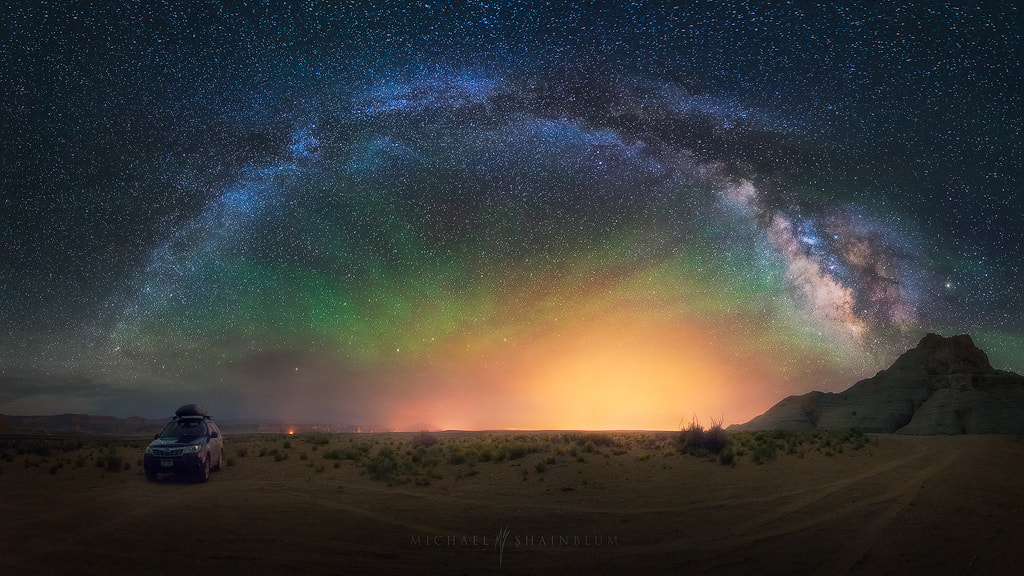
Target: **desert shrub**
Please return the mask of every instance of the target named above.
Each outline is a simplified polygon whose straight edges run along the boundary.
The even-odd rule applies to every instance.
[[[288,454],[286,453],[274,451],[274,461],[276,462],[280,462],[288,459]]]
[[[428,448],[420,446],[411,452],[407,450],[405,455],[409,456],[409,463],[412,465],[419,465],[427,468],[431,468],[446,460],[450,460],[451,456],[460,450],[457,448],[449,448],[449,454],[445,455],[444,451],[440,445],[435,445]],[[393,457],[397,454],[388,447],[388,451],[384,452],[385,455],[391,454]]]
[[[539,444],[533,443],[527,443],[517,441],[500,445],[497,450],[498,461],[506,459],[511,460],[520,459],[531,453],[539,452],[541,448]]]
[[[246,457],[248,453],[247,448],[243,447],[238,449],[237,449],[236,453],[238,457]]]
[[[374,480],[386,480],[390,479],[397,469],[397,463],[392,459],[384,459],[376,457],[367,464],[367,470]]]
[[[687,453],[696,454],[703,450],[705,435],[704,428],[700,425],[699,420],[695,418],[680,432],[680,445],[682,450]]]
[[[412,439],[412,445],[425,448],[428,448],[440,442],[437,436],[427,431],[422,431],[415,434]]]
[[[449,463],[456,465],[462,464],[466,462],[466,455],[460,450],[455,450],[449,453],[448,458]]]
[[[119,472],[123,467],[124,463],[123,459],[119,456],[111,449],[111,453],[107,455],[105,463],[105,467],[107,471],[114,472]]]
[[[429,449],[425,450],[420,461],[421,465],[425,468],[429,469],[433,468],[442,462],[445,458],[442,450],[440,446],[434,446]]]
[[[258,455],[260,457],[266,456],[268,451],[266,447],[260,447],[260,449]]]
[[[751,455],[752,461],[757,464],[762,464],[769,460],[775,459],[777,454],[776,445],[773,439],[769,438],[766,438],[754,445]]]
[[[538,462],[535,467],[537,473],[542,473],[546,471],[547,469],[545,462],[541,461],[543,462]]]
[[[722,425],[722,420],[716,422],[712,419],[712,425],[707,431],[705,435],[705,447],[711,454],[719,454],[725,449],[729,442],[729,437]]]
[[[682,452],[693,455],[704,456],[710,454],[720,454],[730,442],[728,434],[722,426],[722,421],[712,421],[712,426],[706,431],[695,416],[688,425],[680,433],[679,442]]]
[[[49,468],[49,472],[51,475],[55,475],[58,471],[60,467],[56,463]]]
[[[348,460],[359,461],[362,457],[364,453],[361,451],[353,447],[349,447],[345,448],[340,448],[328,451],[322,454],[324,459],[337,460]]]
[[[374,480],[389,480],[395,473],[398,469],[398,464],[394,456],[394,450],[386,446],[379,450],[376,456],[367,463],[367,470]]]
[[[299,455],[300,460],[308,460],[308,457],[306,453],[305,452],[301,452]]]
[[[291,447],[291,443],[289,440],[285,440],[282,445],[282,448],[285,449],[290,449]]]
[[[517,443],[518,444],[502,446],[499,450],[499,454],[503,453],[504,458],[511,460],[525,457],[527,450],[525,446]]]
[[[226,463],[228,467],[231,467],[235,465],[235,460],[232,458],[230,457],[226,459]]]
[[[610,447],[616,445],[616,441],[610,434],[604,433],[596,433],[588,435],[589,441],[598,447]]]
[[[317,434],[312,434],[306,437],[306,441],[313,445],[315,450],[317,445],[326,445],[330,443],[330,438],[327,434],[321,433],[315,433]]]

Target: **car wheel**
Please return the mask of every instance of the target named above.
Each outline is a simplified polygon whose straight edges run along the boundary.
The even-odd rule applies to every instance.
[[[148,481],[154,482],[157,480],[158,474],[155,470],[147,469],[145,471],[145,475]]]
[[[199,483],[204,483],[209,480],[211,467],[210,462],[209,455],[208,454],[201,468],[197,479]]]

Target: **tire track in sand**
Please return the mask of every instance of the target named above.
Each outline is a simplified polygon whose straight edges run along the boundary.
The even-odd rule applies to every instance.
[[[892,500],[890,504],[877,516],[865,525],[863,529],[850,539],[847,545],[827,563],[821,566],[814,574],[823,576],[849,573],[852,569],[869,551],[879,539],[887,526],[904,510],[911,504],[920,488],[925,482],[950,465],[956,460],[956,453],[946,453],[941,460],[922,469],[889,492],[871,500],[876,501]]]
[[[770,501],[785,500],[792,496],[800,496],[791,500],[782,502],[767,513],[754,515],[741,525],[734,526],[730,537],[701,542],[698,547],[711,552],[711,557],[722,554],[729,557],[734,550],[743,548],[752,543],[812,529],[822,525],[827,525],[869,507],[886,503],[894,497],[891,489],[876,496],[833,508],[828,512],[815,514],[801,520],[793,520],[798,513],[847,491],[859,484],[870,482],[888,473],[916,469],[929,460],[931,456],[927,450],[917,449],[913,452],[869,468],[859,473],[823,484],[812,490],[788,491],[784,493],[727,502],[714,501],[687,507],[692,510],[699,508],[744,507],[756,502],[763,504]],[[625,554],[669,553],[694,544],[694,535],[690,534],[633,547]],[[906,483],[901,483],[897,494],[911,493],[910,488],[918,485],[953,460],[950,456],[940,462],[925,466]],[[898,440],[890,437],[889,442]],[[884,527],[884,522],[877,529]]]

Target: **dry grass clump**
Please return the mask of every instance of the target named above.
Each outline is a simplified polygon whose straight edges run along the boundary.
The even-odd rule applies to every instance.
[[[679,442],[681,451],[688,454],[700,456],[717,455],[721,454],[731,442],[729,436],[722,426],[722,420],[716,421],[712,418],[712,427],[704,429],[695,415],[690,423],[680,433]]]

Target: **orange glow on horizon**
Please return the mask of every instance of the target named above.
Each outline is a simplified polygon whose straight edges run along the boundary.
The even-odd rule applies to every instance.
[[[744,421],[766,409],[756,405],[764,400],[748,392],[767,384],[762,355],[730,348],[743,343],[731,337],[718,344],[705,328],[665,319],[640,319],[619,314],[611,314],[566,326],[553,333],[470,362],[448,367],[441,372],[421,373],[416,379],[426,384],[409,390],[401,405],[392,405],[391,420],[397,425],[423,421],[442,429],[607,430],[675,430],[695,416],[705,423],[723,418],[727,423]]]
[[[536,427],[555,429],[675,429],[681,417],[694,411],[705,412],[711,409],[717,418],[725,399],[722,393],[727,387],[721,372],[715,368],[713,357],[688,331],[678,326],[639,325],[619,318],[602,321],[587,327],[564,347],[553,346],[539,356],[536,363],[526,369],[523,378],[525,386],[532,391],[531,415]]]

